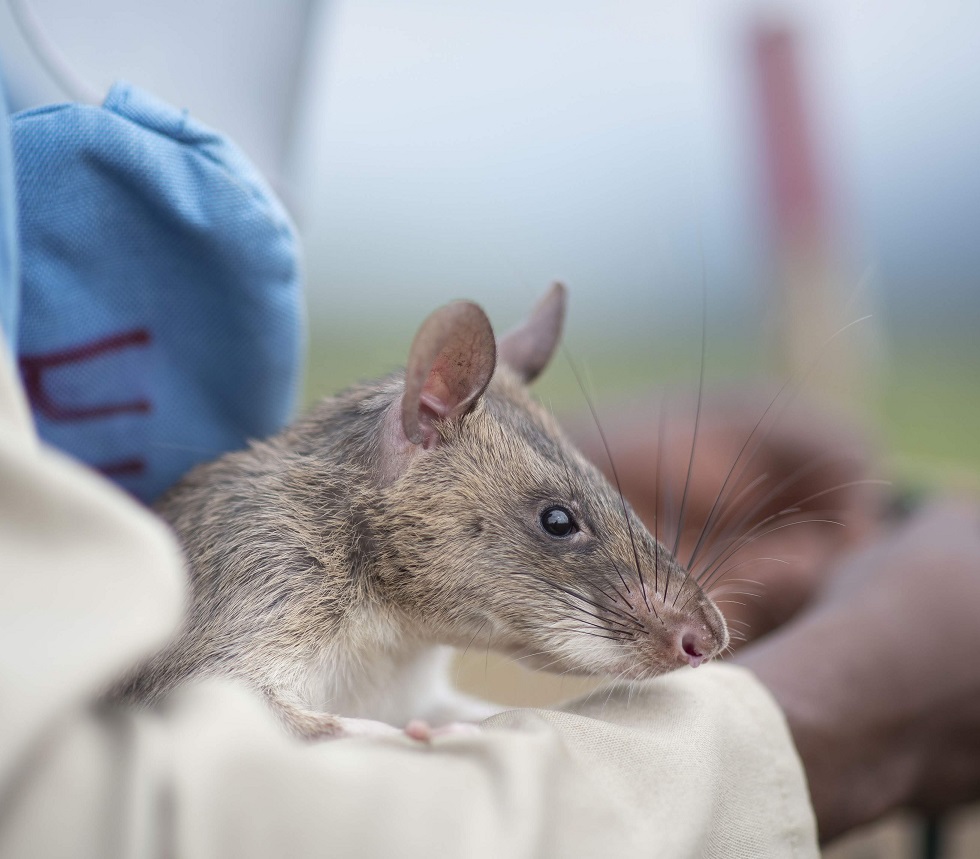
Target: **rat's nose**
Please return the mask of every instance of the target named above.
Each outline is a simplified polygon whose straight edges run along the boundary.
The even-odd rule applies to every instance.
[[[677,638],[677,644],[679,660],[686,663],[695,668],[715,654],[718,649],[715,640],[709,632],[689,627],[680,632]]]
[[[703,646],[698,640],[696,635],[692,631],[688,631],[682,634],[679,644],[684,659],[694,668],[698,667],[704,659],[704,651]]]
[[[675,653],[678,663],[696,667],[721,653],[729,644],[729,635],[724,618],[714,603],[705,598],[699,607],[693,612],[682,618],[674,630]]]

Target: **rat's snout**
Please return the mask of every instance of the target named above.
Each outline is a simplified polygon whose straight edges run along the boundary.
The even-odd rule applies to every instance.
[[[677,647],[680,652],[681,661],[685,661],[693,668],[698,667],[709,655],[715,646],[713,641],[705,641],[709,636],[696,630],[688,629],[681,633],[677,642]]]
[[[729,634],[723,617],[713,602],[705,598],[694,610],[672,618],[673,623],[669,623],[675,661],[679,666],[688,665],[695,668],[719,654],[729,644]]]
[[[635,672],[642,677],[651,677],[686,666],[697,667],[717,656],[726,648],[729,642],[729,634],[723,617],[710,598],[700,596],[696,603],[674,607],[668,603],[659,603],[656,611],[643,616],[647,629],[647,634],[637,637],[638,653],[640,664]]]
[[[674,638],[678,661],[682,664],[687,664],[694,668],[722,652],[729,643],[729,633],[723,616],[713,602],[706,598],[701,601],[694,612],[679,623]]]
[[[713,601],[699,589],[689,594],[678,588],[671,599],[665,599],[657,592],[653,602],[648,605],[641,590],[634,589],[629,607],[631,616],[643,627],[643,633],[635,637],[640,664],[633,670],[625,669],[629,676],[651,677],[685,666],[697,667],[722,653],[729,643],[729,633],[723,616]],[[682,584],[692,580],[684,577]]]

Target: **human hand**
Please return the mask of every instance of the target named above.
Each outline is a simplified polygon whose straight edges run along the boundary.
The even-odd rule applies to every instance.
[[[974,505],[946,503],[926,509],[901,528],[843,561],[829,585],[799,619],[740,653],[735,660],[754,671],[783,707],[805,768],[822,841],[902,806],[932,813],[980,797],[980,624],[980,511]]]
[[[785,622],[803,606],[820,583],[829,561],[867,535],[879,515],[880,486],[869,480],[872,457],[858,432],[804,404],[786,410],[780,401],[767,411],[771,400],[760,392],[742,391],[733,394],[705,393],[696,447],[688,481],[696,403],[685,402],[664,410],[663,428],[651,394],[644,407],[618,410],[600,418],[623,493],[650,530],[672,550],[677,537],[682,499],[684,504],[683,526],[678,541],[678,560],[701,577],[731,625],[734,643],[755,638]],[[565,422],[578,447],[614,481],[610,460],[590,415]]]

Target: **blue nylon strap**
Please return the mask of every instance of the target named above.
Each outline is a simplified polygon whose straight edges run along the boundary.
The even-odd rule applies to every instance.
[[[126,84],[116,84],[101,107],[66,104],[27,111],[11,117],[20,234],[21,294],[18,346],[21,372],[41,437],[90,464],[145,501],[151,501],[193,465],[280,429],[294,408],[302,351],[303,321],[297,238],[286,212],[238,148],[187,115]]]
[[[16,354],[17,320],[19,316],[20,291],[16,226],[16,205],[14,189],[14,178],[5,94],[0,80],[0,325],[7,347],[12,354]]]

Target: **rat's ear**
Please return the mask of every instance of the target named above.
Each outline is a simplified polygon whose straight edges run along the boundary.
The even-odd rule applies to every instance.
[[[472,302],[457,301],[438,309],[425,320],[415,337],[409,352],[401,411],[402,428],[409,441],[429,448],[439,439],[432,421],[451,419],[466,413],[487,387],[496,366],[496,346],[490,322],[482,309]]]
[[[565,315],[567,291],[564,285],[556,282],[538,303],[525,321],[501,337],[497,345],[500,361],[518,374],[527,383],[533,381],[549,363],[560,339]]]

